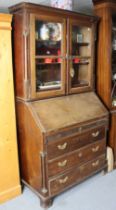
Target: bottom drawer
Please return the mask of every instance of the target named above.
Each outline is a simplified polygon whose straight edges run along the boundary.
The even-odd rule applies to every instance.
[[[81,181],[95,173],[96,173],[104,168],[106,165],[105,155],[104,155],[90,162],[72,170],[64,174],[59,176],[56,178],[49,180],[49,191],[51,196],[52,196],[60,192],[65,190],[66,188],[70,187],[75,184],[81,182]]]

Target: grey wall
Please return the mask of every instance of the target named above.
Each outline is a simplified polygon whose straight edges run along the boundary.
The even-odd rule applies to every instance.
[[[73,10],[79,11],[84,13],[88,13],[91,14],[92,12],[92,0],[73,0],[74,4],[73,2]],[[0,12],[8,12],[8,8],[7,10],[8,7],[17,3],[19,3],[23,1],[23,0],[0,0]],[[46,5],[50,5],[50,0],[24,0],[25,3],[26,2],[30,2],[40,4]]]

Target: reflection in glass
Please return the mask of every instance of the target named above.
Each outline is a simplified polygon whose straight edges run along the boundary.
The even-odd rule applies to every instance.
[[[77,58],[73,59],[73,60],[71,64],[70,72],[71,80],[71,87],[74,88],[74,87],[77,88],[75,87],[88,86],[89,84],[89,76],[88,74],[89,70],[88,72],[89,62],[90,62],[89,59],[82,59]]]
[[[35,25],[35,31],[36,51],[36,55],[59,55],[59,51],[61,54],[61,43],[62,27],[61,23],[57,23],[41,21],[42,20],[36,20]]]
[[[72,39],[71,54],[73,55],[86,56],[90,56],[91,54],[91,45],[90,47],[91,39],[91,29],[88,27],[82,27],[74,25],[72,27]]]

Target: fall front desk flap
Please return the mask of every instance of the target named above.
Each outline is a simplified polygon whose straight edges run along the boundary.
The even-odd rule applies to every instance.
[[[61,129],[70,126],[87,122],[108,116],[108,113],[106,109],[94,92],[90,92],[86,93],[79,94],[73,95],[71,95],[60,97],[49,99],[42,100],[33,102],[29,102],[29,106],[36,119],[36,121],[41,128],[43,132],[49,132]]]

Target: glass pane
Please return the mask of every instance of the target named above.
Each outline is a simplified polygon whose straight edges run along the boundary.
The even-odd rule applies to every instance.
[[[57,58],[55,59],[48,57],[49,58],[36,59],[36,91],[52,89],[57,89],[61,88],[61,62],[62,62],[61,58]]]
[[[115,16],[113,16],[112,21],[113,25],[112,23],[112,105],[115,106],[116,106],[116,14]]]
[[[61,46],[62,28],[62,24],[60,23],[48,22],[44,21],[36,20],[35,25],[35,33],[36,51],[36,55],[60,55],[61,53]]]
[[[91,60],[87,59],[74,58],[72,62],[71,63],[70,71],[71,81],[71,87],[74,88],[74,87],[77,88],[75,87],[88,86],[89,84],[89,73],[88,75],[89,69],[90,61]]]
[[[71,51],[71,55],[87,56],[91,56],[91,45],[90,47],[91,39],[91,28],[87,27],[81,27],[74,25],[72,27],[72,42]]]

